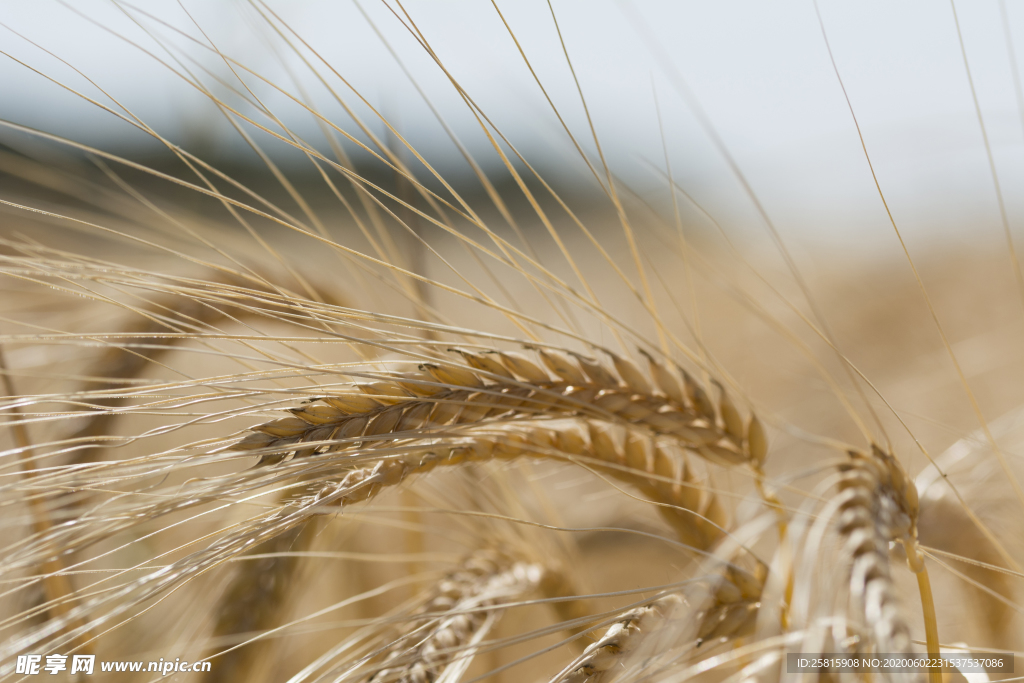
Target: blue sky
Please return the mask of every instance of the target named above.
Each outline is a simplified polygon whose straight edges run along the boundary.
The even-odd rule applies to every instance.
[[[855,241],[859,231],[883,231],[881,208],[847,108],[827,54],[812,1],[632,2],[553,0],[563,35],[605,152],[615,171],[653,197],[667,198],[652,164],[665,167],[657,111],[660,107],[673,172],[685,187],[740,223],[752,216],[728,167],[676,87],[685,79],[720,137],[775,216],[812,231],[826,220],[834,232]],[[910,230],[999,230],[992,179],[949,2],[821,0],[821,11],[836,59],[884,189]],[[163,135],[207,154],[247,154],[223,115],[192,87],[154,59],[100,27],[107,27],[169,61],[173,55],[194,71],[200,64],[239,88],[218,56],[142,13],[149,12],[200,41],[210,39],[222,51],[296,94],[302,86],[333,121],[362,137],[320,83],[247,4],[228,0],[183,1],[199,28],[176,2],[141,0],[130,5],[86,0],[72,3],[84,17],[51,0],[0,0],[0,21],[69,62]],[[411,0],[403,4],[451,73],[517,147],[568,182],[588,183],[588,175],[489,0]],[[354,2],[293,1],[267,3],[281,18],[444,172],[457,176],[466,170],[431,112]],[[961,1],[957,8],[975,88],[1011,216],[1024,218],[1024,131],[1005,33],[1006,27],[1024,54],[1024,3],[1006,0],[1007,24],[996,0]],[[7,58],[0,62],[0,116],[106,148],[127,151],[146,137]],[[497,3],[565,121],[592,155],[595,147],[545,1],[507,0]],[[361,4],[457,135],[491,169],[497,162],[487,140],[445,76],[381,1],[363,0]],[[9,31],[0,29],[0,49],[110,105],[96,88],[59,61]],[[294,130],[325,149],[313,118],[255,77],[245,76],[246,83]],[[367,107],[331,73],[328,80],[378,133],[383,130]]]

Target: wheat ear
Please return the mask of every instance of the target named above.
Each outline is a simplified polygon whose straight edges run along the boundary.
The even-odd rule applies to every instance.
[[[424,447],[411,454],[384,458],[375,464],[352,470],[338,484],[324,489],[323,494],[334,495],[334,491],[350,491],[336,498],[342,506],[375,497],[383,487],[398,485],[413,475],[427,472],[439,466],[458,465],[468,461],[482,462],[527,457],[570,457],[610,476],[633,485],[659,505],[658,510],[683,542],[700,551],[707,551],[721,538],[726,520],[715,494],[701,490],[682,453],[676,453],[648,437],[626,429],[617,440],[610,426],[601,423],[586,422],[553,426],[549,423],[509,425],[491,430],[477,429],[461,443]],[[742,558],[728,567],[715,593],[712,605],[702,614],[697,643],[730,637],[749,631],[755,618],[766,576],[766,566],[744,551]]]
[[[602,365],[586,358],[541,349],[537,354],[557,379],[523,355],[501,352],[482,354],[459,351],[469,365],[422,364],[420,374],[407,374],[370,384],[355,385],[360,393],[324,397],[292,410],[293,416],[257,426],[234,448],[259,452],[266,464],[305,454],[323,453],[413,439],[448,437],[442,431],[490,421],[566,416],[590,417],[590,454],[595,460],[622,467],[616,476],[638,484],[644,493],[662,505],[662,514],[684,542],[705,550],[720,536],[724,515],[716,498],[702,497],[691,483],[687,469],[677,473],[673,458],[638,434],[629,431],[622,445],[598,421],[611,420],[651,430],[718,464],[747,464],[759,472],[767,450],[763,429],[755,416],[746,425],[723,391],[719,418],[705,391],[684,373],[682,380],[650,358],[651,373],[661,391],[655,392],[643,373],[632,362],[612,355],[618,378]],[[517,457],[521,452],[508,442],[496,450],[486,438],[476,438],[472,447],[456,448],[444,458],[485,460],[494,457]],[[388,477],[400,481],[413,472],[433,468],[440,455],[418,462],[412,457],[397,458],[388,463]],[[571,443],[568,432],[557,442],[535,444],[571,454],[583,445]],[[348,477],[370,476],[365,469]],[[640,478],[626,476],[631,471]]]
[[[262,544],[254,547],[243,555],[267,555],[261,558],[242,561],[231,578],[229,585],[218,601],[215,611],[217,618],[210,637],[217,639],[243,634],[254,634],[276,627],[283,622],[281,615],[301,564],[301,557],[290,553],[307,550],[316,534],[318,525],[315,519],[297,526]],[[230,649],[222,654],[219,649],[208,652],[206,658],[214,659],[217,666],[205,675],[205,680],[248,680],[260,657],[261,648],[254,643],[243,647]]]
[[[676,595],[668,595],[642,607],[630,610],[621,615],[605,632],[599,639],[586,648],[583,654],[575,660],[552,679],[550,683],[600,683],[613,668],[635,649],[644,636],[659,629],[667,617],[682,604],[682,599]]]
[[[580,415],[596,420],[609,420],[641,427],[672,439],[717,464],[759,466],[767,451],[762,428],[754,416],[746,427],[723,392],[721,419],[703,389],[684,373],[682,382],[672,373],[651,360],[653,372],[660,391],[655,391],[643,373],[630,361],[612,355],[618,377],[593,360],[542,349],[537,353],[556,378],[523,355],[505,352],[482,354],[459,351],[469,364],[421,364],[419,374],[397,375],[382,381],[355,385],[356,393],[324,397],[292,410],[293,416],[257,426],[236,448],[261,451],[266,461],[288,459],[298,453],[328,452],[362,444],[425,436],[432,428],[479,423],[484,420]],[[302,448],[301,443],[337,442]]]
[[[377,665],[378,670],[362,679],[366,683],[428,683],[443,678],[457,680],[457,675],[446,676],[446,670],[453,666],[463,672],[472,660],[474,649],[500,616],[502,604],[525,597],[537,590],[542,581],[544,571],[541,565],[518,560],[503,552],[489,550],[475,552],[455,571],[449,574],[430,590],[432,595],[411,619],[412,623],[425,622],[393,640],[379,655],[384,654],[383,661]]]
[[[840,479],[838,483],[838,529],[843,541],[842,552],[849,570],[848,576],[851,602],[870,629],[878,652],[911,654],[911,641],[909,628],[899,608],[889,562],[889,542],[901,540],[906,548],[911,569],[917,574],[923,604],[929,657],[939,657],[939,651],[933,602],[926,569],[916,543],[919,506],[916,487],[897,459],[874,446],[870,454],[849,451],[850,460],[840,466]],[[941,674],[932,669],[931,675],[933,683],[941,682]]]
[[[588,358],[541,350],[537,354],[557,379],[522,355],[509,353],[479,354],[461,351],[469,366],[422,365],[421,373],[358,386],[360,394],[326,397],[291,411],[294,416],[259,426],[236,447],[261,453],[266,465],[302,454],[319,453],[434,437],[448,441],[460,432],[441,429],[477,425],[488,419],[527,419],[547,415],[587,415],[587,439],[575,428],[508,429],[488,434],[475,427],[467,442],[410,448],[409,452],[349,471],[336,487],[352,491],[338,500],[347,505],[375,496],[382,487],[391,486],[441,465],[532,456],[568,455],[586,458],[600,470],[637,487],[644,496],[659,504],[659,511],[683,542],[699,550],[708,550],[721,536],[727,519],[717,497],[701,491],[684,459],[672,455],[666,448],[631,428],[620,435],[593,415],[645,427],[716,462],[728,465],[747,464],[760,473],[768,446],[761,425],[753,416],[746,427],[723,391],[718,413],[705,392],[686,374],[680,379],[649,357],[650,370],[660,390],[656,394],[645,376],[629,361],[612,356],[618,376]],[[700,642],[748,631],[756,615],[764,579],[763,565],[758,565],[753,581],[734,576],[724,583],[701,624]]]
[[[699,550],[706,550],[722,535],[725,513],[714,494],[704,491],[682,454],[640,433],[625,429],[617,436],[608,425],[591,421],[522,422],[486,428],[481,426],[438,444],[423,443],[389,450],[365,465],[365,450],[355,461],[361,464],[352,466],[338,482],[324,486],[319,495],[329,495],[341,505],[349,505],[374,497],[384,488],[396,486],[415,475],[427,473],[438,467],[457,466],[467,462],[505,461],[525,457],[570,459],[586,464],[599,472],[633,485],[659,506],[660,513],[684,542]]]

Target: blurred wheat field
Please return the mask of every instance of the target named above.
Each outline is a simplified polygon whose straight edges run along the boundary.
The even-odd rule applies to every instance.
[[[115,1],[151,42],[127,45],[203,97],[212,117],[183,135],[153,127],[91,73],[66,71],[58,45],[35,45],[37,63],[12,53],[29,38],[10,31],[0,48],[44,87],[59,85],[151,145],[137,149],[73,139],[29,118],[0,121],[0,351],[2,355],[0,673],[4,680],[386,681],[679,681],[1014,680],[1006,671],[787,672],[786,653],[1021,654],[1022,490],[1024,290],[1017,261],[1014,174],[984,176],[987,195],[946,193],[937,204],[960,207],[935,221],[887,183],[886,149],[848,120],[875,220],[846,235],[862,210],[837,203],[823,219],[816,196],[802,215],[758,190],[785,181],[749,172],[642,19],[623,22],[659,56],[645,125],[657,125],[661,159],[638,152],[648,181],[629,174],[600,112],[588,109],[593,63],[574,59],[572,35],[587,21],[543,2],[545,47],[502,5],[482,5],[540,101],[535,127],[560,157],[555,164],[509,112],[487,106],[459,77],[474,72],[433,39],[430,8],[382,2],[354,32],[417,60],[411,68],[431,103],[454,97],[475,129],[439,123],[428,134],[417,116],[360,89],[359,62],[331,62],[290,23],[289,8],[256,2],[235,9],[253,38],[222,48],[183,4],[160,13]],[[672,150],[673,126],[694,125],[732,187],[702,196]],[[836,102],[845,107],[839,79],[858,70],[820,50]],[[974,153],[997,169],[1011,163],[981,130]],[[812,3],[804,11],[819,40],[829,26]],[[95,672],[71,672],[74,655],[95,655]],[[64,5],[54,25],[68,26],[79,10]],[[139,671],[100,669],[111,662],[143,662]],[[562,75],[558,90],[540,90],[556,66]]]

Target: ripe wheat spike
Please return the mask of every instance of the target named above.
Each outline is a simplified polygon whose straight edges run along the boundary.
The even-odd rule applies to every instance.
[[[890,56],[882,75],[847,50],[852,25],[865,36],[899,21],[844,22],[863,8],[752,6],[731,16],[733,34],[714,18],[721,8],[621,3],[575,11],[560,0],[451,6],[381,1],[317,7],[317,23],[285,3],[256,0],[233,7],[230,35],[197,2],[152,7],[114,0],[106,10],[59,4],[41,36],[5,15],[1,58],[37,89],[61,97],[63,122],[0,108],[0,680],[32,680],[34,666],[65,681],[92,680],[70,670],[73,655],[95,656],[96,680],[319,683],[609,683],[705,681],[994,681],[1015,676],[993,662],[1024,651],[1023,400],[1024,278],[1016,251],[1010,134],[991,123],[990,83],[1019,94],[1013,12],[1000,0],[998,21],[951,3],[940,34],[957,40],[927,55],[956,64],[979,139],[969,145],[993,206],[968,187],[929,194],[939,210],[912,203],[894,168],[910,153],[902,142],[886,145],[866,92],[906,66]],[[201,102],[206,118],[175,128],[61,49],[66,29],[172,80],[181,102]],[[840,110],[851,157],[808,182],[803,154],[773,141],[808,113]],[[849,673],[825,665],[794,674],[788,657],[825,654],[930,658],[968,654],[983,659],[985,672],[924,666]],[[785,101],[794,121],[782,124],[768,106],[726,107],[706,82],[754,96],[762,78],[775,98],[797,79],[814,83],[814,106]],[[786,23],[783,42],[726,79],[709,76],[737,61],[704,40],[710,35],[742,56],[759,49],[748,23]],[[992,19],[1013,68],[1001,76],[977,49],[981,21]],[[86,110],[116,124],[123,137],[100,142],[70,125]],[[972,228],[957,244],[926,228],[940,209]],[[650,84],[614,80],[643,51]],[[655,131],[657,157],[623,148]],[[634,117],[629,127],[613,127],[609,96]],[[772,138],[771,175],[750,150]],[[745,147],[739,141],[761,115],[773,122]],[[709,52],[701,68],[678,60],[693,45]],[[795,210],[780,185],[805,192]],[[840,246],[854,222],[858,248]],[[602,39],[604,21],[623,33]]]

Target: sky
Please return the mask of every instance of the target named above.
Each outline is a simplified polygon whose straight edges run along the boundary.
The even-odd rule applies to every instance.
[[[137,0],[133,3],[0,0],[0,118],[106,149],[130,153],[154,144],[152,138],[52,81],[47,76],[123,113],[127,110],[166,137],[210,157],[254,158],[222,112],[178,73],[186,70],[248,116],[255,111],[229,90],[246,88],[303,139],[327,150],[316,119],[268,82],[309,101],[356,139],[367,139],[331,95],[328,85],[379,135],[384,129],[373,110],[383,115],[441,172],[456,179],[469,173],[430,106],[486,168],[500,170],[498,158],[475,116],[449,82],[454,78],[515,148],[566,183],[597,186],[553,111],[552,104],[595,164],[599,163],[587,111],[608,164],[627,183],[659,206],[670,200],[664,176],[667,162],[680,185],[728,222],[747,223],[758,219],[729,158],[779,224],[798,226],[812,239],[842,240],[852,245],[891,232],[837,74],[841,77],[883,191],[908,234],[946,234],[953,240],[1002,233],[993,166],[1013,225],[1024,222],[1024,120],[1010,46],[1024,54],[1024,3],[1018,0],[947,3],[918,0],[820,0],[820,15],[836,62],[833,68],[812,0],[639,1],[551,0],[562,38],[588,109],[584,108],[546,0],[409,0],[402,5],[448,71],[442,71],[394,13],[402,13],[396,1],[269,0],[262,7],[272,24],[241,0]],[[284,164],[304,164],[300,155],[243,123]],[[227,64],[210,45],[267,80]],[[276,130],[274,122],[261,115],[252,118]]]

